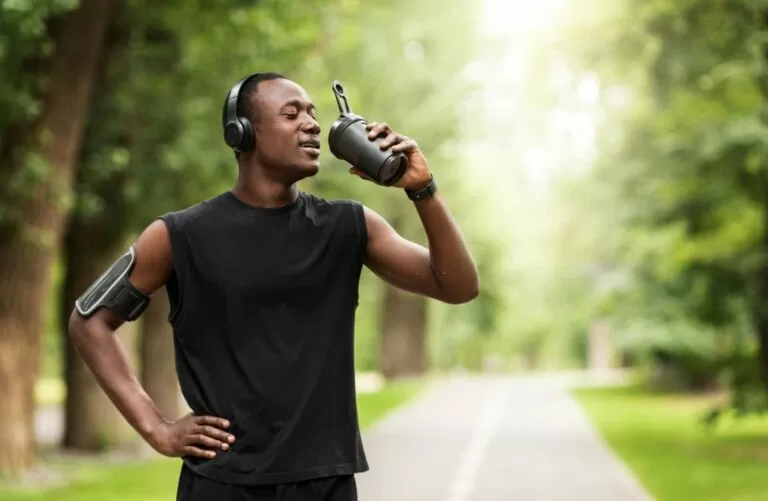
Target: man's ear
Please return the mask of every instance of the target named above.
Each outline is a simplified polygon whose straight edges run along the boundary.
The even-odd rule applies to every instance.
[[[258,144],[258,130],[260,125],[258,117],[254,117],[254,119],[250,120],[252,135],[252,151],[256,151]]]

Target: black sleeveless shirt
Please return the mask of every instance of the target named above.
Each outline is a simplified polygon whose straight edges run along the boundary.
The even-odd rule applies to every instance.
[[[253,207],[227,192],[183,210],[161,216],[169,229],[174,270],[166,288],[171,305],[170,323],[173,327],[177,373],[185,399],[195,413],[227,418],[236,440],[228,451],[218,451],[215,459],[184,457],[184,461],[194,472],[221,482],[251,485],[290,482],[326,476],[360,473],[369,469],[360,437],[356,404],[354,360],[354,330],[359,281],[368,237],[361,203],[350,201],[328,201],[303,192],[292,205],[274,209]]]

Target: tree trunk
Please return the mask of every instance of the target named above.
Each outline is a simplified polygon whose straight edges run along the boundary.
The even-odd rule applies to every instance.
[[[754,318],[758,339],[760,374],[763,383],[768,390],[768,313],[765,306],[768,302],[768,171],[768,165],[764,165],[761,178],[763,193],[763,261],[757,277],[758,281],[757,296],[754,306]],[[762,120],[764,124],[768,124],[768,71],[763,70],[760,75],[760,88],[762,92]],[[768,31],[768,8],[763,13],[763,29]],[[768,47],[764,47],[763,59],[768,63]]]
[[[132,134],[120,131],[116,137],[104,136],[99,130],[107,125],[105,121],[119,121],[123,118],[110,113],[109,103],[117,80],[110,68],[120,65],[128,39],[127,24],[122,12],[116,12],[105,40],[105,49],[97,67],[96,82],[97,91],[94,95],[91,116],[96,118],[91,121],[87,130],[76,178],[76,197],[80,198],[87,192],[91,192],[107,204],[98,214],[87,214],[80,211],[73,212],[64,242],[65,273],[59,315],[61,337],[64,344],[64,380],[68,390],[65,408],[65,427],[61,444],[63,448],[88,451],[99,451],[129,442],[134,438],[131,429],[100,387],[89,369],[71,343],[68,334],[68,321],[76,298],[86,290],[126,249],[125,235],[128,216],[123,189],[126,177],[126,170],[117,170],[106,177],[88,164],[93,155],[97,156],[114,142],[128,150],[133,143]],[[118,337],[129,347],[133,345],[135,326],[126,324],[118,331]]]
[[[614,352],[612,340],[612,333],[608,322],[603,318],[594,318],[589,326],[588,333],[588,368],[591,370],[606,370],[614,367]]]
[[[34,388],[37,377],[42,334],[53,261],[56,256],[66,215],[64,203],[71,198],[73,176],[91,99],[93,79],[103,44],[104,36],[115,2],[111,0],[83,0],[77,10],[63,15],[53,26],[52,32],[55,48],[47,73],[50,86],[42,102],[42,111],[33,125],[21,126],[17,130],[31,130],[34,134],[15,135],[19,142],[39,137],[44,140],[39,144],[11,145],[12,154],[3,155],[0,165],[5,177],[9,172],[25,174],[23,167],[28,152],[34,152],[47,164],[47,178],[30,180],[30,191],[15,195],[17,205],[9,207],[16,220],[4,223],[0,240],[0,283],[4,292],[0,297],[0,395],[3,401],[3,411],[0,415],[0,472],[15,475],[34,465],[36,448],[34,421],[35,403]]]
[[[768,304],[768,200],[764,202],[763,213],[764,222],[763,225],[763,250],[764,254],[762,264],[757,277],[758,281],[757,296],[754,306],[754,317],[758,341],[759,358],[760,368],[760,375],[764,385],[768,388],[768,312],[765,305]],[[768,191],[768,186],[764,188]]]
[[[403,291],[387,284],[384,295],[381,322],[381,346],[380,369],[385,378],[390,379],[420,375],[427,371],[428,365],[427,348],[427,301],[425,297]]]
[[[65,411],[65,426],[62,447],[68,449],[99,451],[131,441],[130,427],[98,384],[91,371],[69,341],[67,334],[67,322],[76,298],[108,268],[126,248],[118,231],[122,227],[118,217],[113,222],[99,220],[86,223],[75,217],[66,235],[64,250],[65,254],[66,272],[61,298],[60,320],[65,348],[65,361],[64,376],[67,388]],[[136,328],[127,322],[119,331],[120,340],[129,347],[133,345],[132,332]],[[120,210],[111,205],[109,213]]]
[[[174,419],[180,415],[182,408],[175,366],[173,335],[172,329],[168,321],[170,308],[165,288],[161,288],[153,295],[149,305],[142,318],[140,336],[140,382],[163,415],[170,419]]]

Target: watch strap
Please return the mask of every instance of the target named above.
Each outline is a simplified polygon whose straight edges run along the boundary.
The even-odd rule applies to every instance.
[[[434,178],[430,175],[430,181],[423,187],[416,190],[405,190],[406,193],[409,199],[413,201],[417,201],[425,199],[431,197],[437,190],[437,186]]]

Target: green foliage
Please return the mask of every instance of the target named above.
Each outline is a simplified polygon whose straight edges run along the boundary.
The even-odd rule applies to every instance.
[[[66,12],[76,6],[77,2],[70,0],[47,0],[14,1],[7,0],[0,2],[0,90],[0,231],[5,232],[14,227],[19,219],[17,200],[31,192],[31,187],[40,185],[40,181],[48,179],[48,165],[37,155],[28,153],[20,144],[36,139],[23,126],[38,116],[42,108],[41,97],[50,84],[45,78],[44,74],[36,69],[45,65],[45,58],[52,53],[53,41],[48,34],[46,24],[51,18]]]
[[[46,21],[51,17],[67,11],[77,6],[77,0],[3,0],[0,4],[0,67],[4,69],[0,74],[0,139],[5,140],[5,131],[9,125],[25,121],[33,117],[40,110],[39,90],[44,83],[39,76],[27,71],[33,61],[52,53],[53,43],[46,30]],[[0,141],[0,150],[8,146]]]
[[[474,125],[486,137],[486,155],[503,159],[509,168],[498,174],[498,195],[516,199],[506,206],[517,215],[503,231],[508,255],[503,271],[506,307],[496,319],[502,330],[493,339],[493,349],[505,353],[554,354],[558,348],[570,359],[582,362],[590,324],[598,319],[609,319],[621,356],[678,373],[687,386],[708,385],[721,380],[739,393],[742,387],[759,394],[765,390],[747,380],[758,372],[734,367],[758,353],[755,332],[765,298],[759,296],[759,274],[765,270],[768,155],[768,78],[768,1],[707,2],[702,0],[615,1],[575,0],[550,18],[552,29],[511,35],[487,52],[483,77],[512,94]]]
[[[765,417],[768,413],[768,393],[760,376],[760,364],[754,351],[739,350],[732,353],[721,362],[721,371],[732,387],[732,393],[730,401],[713,406],[702,418],[704,425],[712,429],[720,425],[730,416],[741,418],[755,415]]]
[[[611,237],[581,240],[592,261],[625,277],[622,285],[605,294],[596,292],[595,282],[583,290],[596,300],[589,309],[611,313],[620,337],[620,347],[637,357],[673,364],[692,380],[725,378],[735,353],[754,353],[755,315],[763,298],[756,296],[758,272],[764,267],[767,157],[768,133],[765,78],[768,2],[634,1],[615,2],[607,11],[602,3],[578,0],[563,18],[569,19],[562,36],[546,47],[556,53],[547,62],[563,62],[576,80],[575,85],[552,93],[560,100],[587,74],[598,77],[601,91],[595,109],[598,154],[586,176],[565,181],[581,187],[564,198],[565,206],[587,216],[586,232]],[[742,378],[730,378],[731,383],[747,384]],[[593,205],[595,195],[604,203]]]
[[[205,3],[178,1],[166,2],[161,8],[136,0],[130,3],[124,22],[125,30],[111,59],[107,79],[93,113],[79,186],[79,212],[95,214],[115,203],[114,192],[104,190],[104,182],[114,182],[116,175],[121,183],[120,197],[130,209],[130,231],[139,231],[161,213],[190,205],[230,187],[234,182],[237,169],[234,157],[221,138],[221,107],[227,91],[236,80],[250,72],[272,69],[289,74],[302,63],[317,42],[324,16],[332,15],[334,7],[317,1],[244,3],[234,1],[214,6]]]

